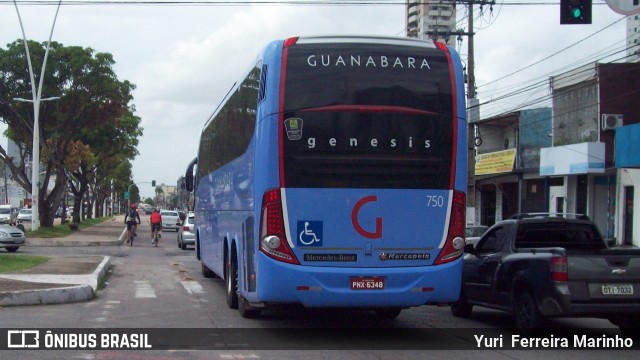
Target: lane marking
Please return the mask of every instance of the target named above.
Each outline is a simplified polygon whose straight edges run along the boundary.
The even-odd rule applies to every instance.
[[[194,281],[181,281],[182,286],[183,286],[188,293],[192,295],[195,294],[203,294],[205,293],[204,289],[198,282]]]
[[[156,294],[150,283],[147,281],[135,281],[135,287],[136,285],[135,294],[135,298],[157,298]]]

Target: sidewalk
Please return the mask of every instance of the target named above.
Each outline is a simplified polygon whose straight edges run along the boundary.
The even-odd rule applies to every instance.
[[[92,299],[97,288],[109,269],[111,260],[109,256],[93,256],[85,257],[63,256],[50,256],[50,261],[23,272],[15,273],[0,273],[0,306],[48,304],[84,301]],[[46,239],[38,238],[27,238],[25,247],[48,246],[119,246],[122,242],[126,228],[123,216],[117,216],[112,219],[83,230],[79,230],[66,237]],[[20,257],[20,251],[15,255]]]

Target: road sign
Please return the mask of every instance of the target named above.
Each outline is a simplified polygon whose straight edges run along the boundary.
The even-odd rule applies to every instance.
[[[125,200],[129,200],[130,198],[130,194],[127,190],[125,193],[124,191],[124,198]]]
[[[607,4],[614,12],[625,15],[632,15],[640,13],[640,0],[605,0]]]

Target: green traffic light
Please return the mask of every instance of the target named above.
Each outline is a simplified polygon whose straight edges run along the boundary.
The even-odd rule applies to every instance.
[[[580,8],[576,8],[572,9],[572,16],[574,19],[578,19],[581,18],[582,14]]]

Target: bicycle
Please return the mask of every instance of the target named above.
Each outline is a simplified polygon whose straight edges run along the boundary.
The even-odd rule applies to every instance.
[[[152,234],[152,242],[156,248],[160,237],[160,226],[156,225],[152,225],[153,229]]]
[[[135,221],[133,224],[129,223],[127,223],[127,232],[126,237],[127,241],[125,241],[131,245],[129,246],[132,246],[134,238],[135,238],[135,229],[134,231]]]

